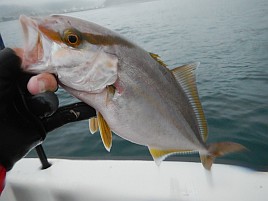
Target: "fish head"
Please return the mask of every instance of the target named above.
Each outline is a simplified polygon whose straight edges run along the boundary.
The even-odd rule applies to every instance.
[[[47,72],[55,74],[58,77],[60,84],[75,90],[84,91],[91,93],[95,93],[101,91],[107,86],[113,84],[117,79],[118,59],[116,55],[111,53],[112,43],[106,38],[110,38],[104,35],[109,32],[100,26],[90,22],[68,16],[54,15],[46,17],[27,17],[23,15],[20,19],[24,34],[24,54],[22,60],[22,67],[25,72],[38,73]]]

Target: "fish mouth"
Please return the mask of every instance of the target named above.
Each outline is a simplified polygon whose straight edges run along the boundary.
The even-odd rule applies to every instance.
[[[25,71],[33,73],[40,73],[44,70],[46,69],[44,63],[47,63],[47,59],[49,58],[49,54],[51,47],[51,42],[41,33],[39,28],[40,20],[39,18],[31,18],[21,14],[20,19],[19,19],[23,30],[24,38],[24,52],[22,60],[22,67]],[[42,69],[42,65],[43,67],[45,69]]]

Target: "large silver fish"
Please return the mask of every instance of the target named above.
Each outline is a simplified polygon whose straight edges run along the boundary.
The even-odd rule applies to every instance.
[[[231,142],[220,142],[209,145],[205,144],[208,134],[207,124],[198,95],[194,72],[200,63],[193,63],[169,70],[156,54],[150,53],[114,32],[108,29],[87,21],[66,16],[55,15],[41,18],[29,18],[25,16],[20,17],[25,37],[23,67],[25,71],[37,73],[48,72],[57,75],[61,86],[74,96],[96,109],[98,113],[97,118],[91,119],[90,124],[91,131],[95,132],[99,128],[103,142],[107,150],[110,150],[112,143],[112,131],[126,140],[148,147],[154,159],[158,164],[168,156],[173,154],[185,152],[199,152],[204,168],[210,169],[215,157],[228,153],[242,150],[246,148],[239,144]]]

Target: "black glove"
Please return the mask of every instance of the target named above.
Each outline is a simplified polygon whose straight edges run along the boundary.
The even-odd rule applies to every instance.
[[[32,75],[27,74],[22,72],[21,67],[21,59],[15,54],[13,50],[6,48],[0,52],[0,165],[4,166],[7,171],[11,169],[16,162],[27,154],[34,147],[43,142],[48,132],[67,123],[87,119],[96,115],[95,110],[89,106],[83,103],[77,103],[58,108],[58,100],[56,95],[52,92],[45,92],[45,93],[33,96],[29,93],[26,86],[27,86],[28,81]]]

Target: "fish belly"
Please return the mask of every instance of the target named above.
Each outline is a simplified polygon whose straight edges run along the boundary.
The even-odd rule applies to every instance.
[[[107,122],[114,133],[127,140],[138,144],[156,148],[161,149],[166,149],[197,150],[201,149],[198,142],[196,144],[195,139],[191,139],[191,137],[181,123],[181,119],[172,119],[168,117],[162,113],[160,108],[152,108],[149,102],[145,104],[125,104],[118,109],[112,110],[105,110],[102,112]]]

